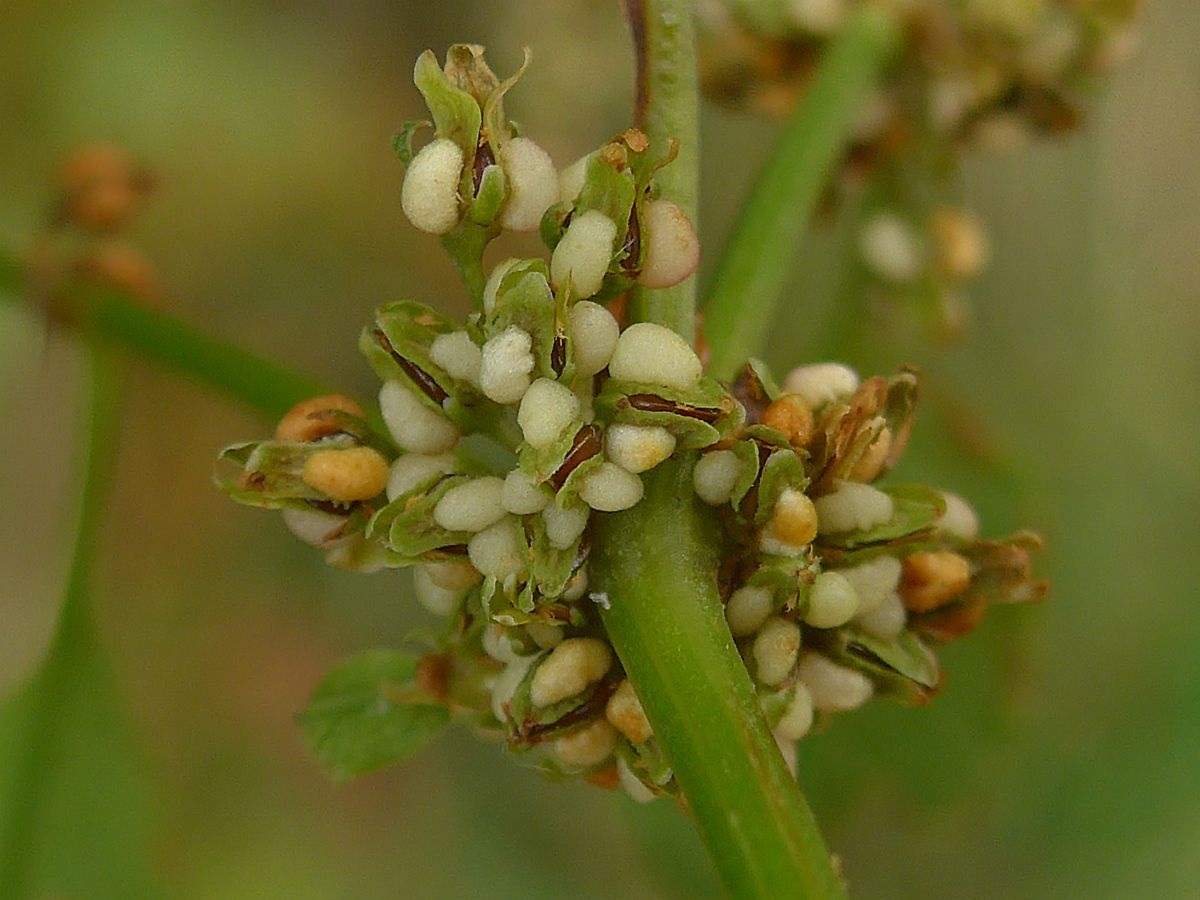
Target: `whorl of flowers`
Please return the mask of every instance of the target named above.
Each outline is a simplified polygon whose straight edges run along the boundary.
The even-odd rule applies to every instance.
[[[359,346],[382,381],[377,415],[336,394],[304,402],[284,416],[273,438],[224,450],[222,486],[239,502],[282,510],[287,527],[337,565],[365,571],[413,566],[416,598],[447,624],[387,701],[399,707],[441,710],[527,754],[545,770],[623,786],[639,799],[674,793],[673,776],[603,627],[598,606],[620,600],[588,592],[588,567],[594,518],[630,508],[643,498],[642,474],[672,458],[695,459],[693,488],[723,524],[721,584],[729,627],[760,690],[762,707],[781,743],[802,738],[817,715],[855,708],[876,693],[922,703],[936,692],[942,677],[929,646],[973,629],[989,602],[1034,599],[1044,588],[1029,577],[1030,536],[981,542],[972,509],[958,497],[920,486],[871,486],[900,456],[912,424],[917,378],[910,372],[862,381],[845,366],[822,364],[795,369],[779,389],[761,364],[750,361],[731,385],[713,379],[684,339],[657,324],[624,324],[605,306],[637,283],[664,287],[691,276],[699,256],[695,233],[681,209],[655,195],[654,173],[672,160],[674,147],[655,147],[639,131],[627,131],[558,175],[533,141],[517,137],[499,110],[499,96],[511,84],[492,77],[478,48],[455,47],[441,70],[423,55],[416,74],[435,119],[435,138],[410,159],[402,196],[405,212],[421,229],[438,233],[466,271],[499,229],[538,227],[551,258],[507,259],[494,267],[480,290],[480,310],[461,324],[422,304],[403,300],[380,308]],[[336,727],[319,724],[318,745]]]

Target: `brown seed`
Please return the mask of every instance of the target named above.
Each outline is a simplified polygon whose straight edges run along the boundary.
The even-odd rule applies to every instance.
[[[812,411],[802,397],[797,394],[784,394],[765,408],[761,423],[783,433],[793,447],[800,448],[807,445],[812,436],[814,427],[814,419]]]
[[[383,491],[388,481],[389,467],[385,458],[377,451],[368,447],[322,450],[313,454],[306,460],[302,473],[302,479],[306,485],[335,501],[346,503],[371,499]]]
[[[300,402],[290,409],[278,424],[275,433],[275,440],[290,442],[308,442],[342,430],[338,417],[330,413],[344,413],[360,418],[365,418],[365,412],[354,400],[339,394],[332,394],[311,398]]]
[[[866,449],[852,467],[847,477],[851,481],[866,483],[872,482],[879,476],[888,457],[892,444],[892,435],[890,429],[885,426],[880,432],[876,438]]]
[[[899,592],[908,610],[920,614],[939,608],[961,594],[969,586],[971,573],[969,561],[961,555],[947,551],[920,551],[911,554],[902,561],[902,574]]]

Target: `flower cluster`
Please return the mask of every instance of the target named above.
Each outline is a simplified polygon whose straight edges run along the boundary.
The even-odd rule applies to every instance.
[[[417,302],[385,305],[362,333],[360,348],[382,381],[376,414],[337,394],[304,401],[283,417],[272,440],[237,445],[224,451],[221,485],[236,501],[281,510],[288,528],[340,566],[362,570],[413,567],[417,600],[448,622],[412,675],[422,703],[442,705],[479,730],[501,737],[547,771],[623,786],[639,799],[675,793],[671,770],[605,632],[587,577],[594,517],[629,509],[643,499],[642,474],[672,458],[694,465],[694,489],[723,527],[719,581],[729,623],[776,735],[785,746],[808,732],[815,714],[852,709],[877,692],[920,703],[936,692],[941,676],[928,644],[970,631],[990,601],[1032,599],[1043,590],[1028,574],[1029,535],[1000,542],[979,541],[973,512],[960,498],[919,486],[871,486],[896,463],[911,427],[917,380],[910,372],[862,382],[845,366],[823,364],[795,369],[779,389],[761,364],[749,362],[731,385],[710,378],[687,341],[658,324],[621,322],[611,309],[631,285],[669,286],[693,274],[697,258],[696,234],[680,208],[656,196],[653,177],[674,153],[629,130],[558,174],[532,140],[516,137],[497,107],[503,90],[474,47],[457,47],[442,70],[423,55],[416,75],[434,113],[436,136],[410,159],[403,187],[403,209],[417,227],[454,238],[446,243],[468,273],[484,242],[502,228],[539,228],[551,258],[504,259],[482,280],[479,311],[460,324]]]

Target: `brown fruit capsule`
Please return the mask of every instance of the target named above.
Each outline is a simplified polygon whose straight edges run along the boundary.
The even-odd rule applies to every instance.
[[[382,493],[388,481],[389,467],[385,458],[376,450],[366,447],[317,451],[306,460],[302,473],[303,483],[334,501],[345,503],[368,500]]]
[[[814,419],[812,411],[802,397],[797,394],[784,394],[765,408],[762,418],[762,424],[774,429],[785,435],[793,447],[800,448],[807,445],[812,436],[814,427]]]
[[[969,586],[971,573],[969,561],[961,555],[947,551],[921,551],[910,554],[902,562],[902,574],[899,591],[907,609],[916,614],[929,612],[942,606],[961,594]]]
[[[360,418],[365,418],[365,412],[354,400],[339,394],[330,394],[307,399],[295,405],[278,423],[275,433],[275,440],[289,442],[308,442],[342,430],[342,426],[335,413],[344,413]]]

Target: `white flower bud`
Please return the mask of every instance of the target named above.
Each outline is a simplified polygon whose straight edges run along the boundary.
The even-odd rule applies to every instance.
[[[646,716],[641,703],[634,690],[632,683],[627,679],[622,681],[607,703],[605,713],[607,720],[633,744],[641,743],[653,736],[653,730]]]
[[[801,655],[797,668],[798,677],[808,689],[814,709],[833,712],[847,711],[857,708],[872,696],[874,688],[872,682],[866,676],[855,670],[839,665],[823,655],[813,652],[807,652]]]
[[[890,520],[894,513],[894,501],[889,495],[869,485],[838,481],[834,491],[821,497],[815,501],[818,518],[819,533],[824,534],[868,530]]]
[[[530,698],[534,707],[545,707],[582,693],[587,687],[603,678],[611,666],[613,659],[611,650],[605,642],[594,638],[568,638],[555,647],[539,666],[532,679]]]
[[[424,607],[432,613],[439,616],[448,616],[453,612],[466,593],[464,590],[449,590],[435,583],[423,565],[419,565],[414,568],[413,584],[416,598]]]
[[[894,557],[885,555],[876,557],[852,567],[836,570],[851,583],[858,598],[860,613],[871,611],[881,604],[898,587],[902,572],[902,564]]]
[[[970,505],[960,496],[947,492],[941,492],[946,505],[946,510],[936,523],[937,530],[965,541],[973,541],[978,538],[979,530],[979,522],[976,514]]]
[[[887,595],[874,609],[856,616],[853,621],[857,627],[868,634],[883,640],[892,640],[899,636],[904,629],[907,619],[907,613],[900,595],[894,591]]]
[[[552,502],[544,508],[542,512],[548,539],[552,546],[558,549],[566,549],[572,546],[586,528],[590,512],[588,507],[576,507],[562,508]]]
[[[816,537],[818,524],[816,507],[813,502],[803,491],[793,488],[784,488],[776,500],[768,526],[770,536],[783,545],[795,548],[795,552],[786,555],[793,555]]]
[[[524,626],[527,633],[537,646],[543,649],[552,649],[563,641],[564,637],[563,628],[540,622],[530,622]]]
[[[528,560],[528,549],[518,531],[519,525],[516,520],[507,517],[473,536],[468,543],[468,555],[471,562],[483,575],[494,577],[501,581],[526,572]]]
[[[796,662],[801,642],[801,633],[799,627],[789,620],[779,617],[772,617],[761,627],[753,643],[752,651],[756,666],[756,676],[760,682],[769,686],[778,685],[788,676]]]
[[[910,282],[919,275],[923,264],[923,249],[919,239],[908,222],[894,213],[880,212],[871,217],[863,227],[860,239],[860,251],[868,267],[878,276],[893,282]]]
[[[302,480],[307,486],[333,500],[342,503],[367,500],[377,496],[384,491],[389,477],[389,466],[387,460],[376,450],[370,447],[358,446],[344,449],[328,449],[315,452],[306,459],[302,471]]]
[[[482,301],[485,313],[491,314],[494,310],[501,282],[504,276],[521,260],[517,258],[507,258],[496,265],[491,271],[485,284]]]
[[[770,590],[761,586],[743,586],[732,593],[725,607],[725,614],[731,633],[735,637],[744,637],[752,634],[759,630],[773,611],[773,598]]]
[[[716,506],[729,502],[737,480],[741,471],[741,463],[736,454],[728,450],[718,450],[703,454],[697,462],[693,471],[693,486],[698,496],[706,503]]]
[[[592,296],[599,291],[613,256],[613,246],[617,232],[617,224],[597,210],[588,210],[572,217],[567,229],[552,254],[550,270],[552,283],[557,287],[563,286],[570,279],[575,297],[584,298]]]
[[[670,329],[653,323],[636,323],[621,333],[609,364],[610,375],[615,379],[665,386],[683,390],[693,388],[702,376],[702,364],[692,349],[683,338]]]
[[[500,152],[500,163],[505,174],[508,194],[500,219],[501,226],[508,230],[521,232],[536,230],[546,209],[557,201],[559,189],[558,176],[552,161],[546,152],[530,138],[517,137],[505,143]]]
[[[648,803],[655,799],[655,795],[637,776],[629,767],[623,758],[618,757],[616,765],[621,786],[635,802],[643,804]]]
[[[814,713],[812,697],[804,682],[796,682],[793,697],[774,729],[776,735],[790,741],[796,741],[804,737],[810,729],[813,721]]]
[[[547,378],[539,378],[532,383],[521,399],[517,418],[526,442],[532,447],[540,449],[548,447],[560,438],[569,427],[580,415],[580,404],[578,398],[567,386]]]
[[[588,578],[586,565],[575,572],[571,577],[563,591],[562,598],[568,602],[574,602],[582,598],[587,590]]]
[[[586,300],[575,303],[568,312],[568,333],[572,343],[576,373],[580,376],[595,375],[607,366],[615,348],[620,334],[619,324],[609,311],[599,304]]]
[[[832,628],[845,624],[854,616],[858,609],[859,601],[852,585],[843,575],[833,571],[818,574],[808,595],[808,605],[803,618],[806,623],[817,628]]]
[[[421,149],[412,160],[405,174],[401,195],[402,210],[415,227],[425,232],[439,235],[449,232],[458,224],[460,217],[458,190],[464,163],[463,151],[454,141],[447,139],[436,139]]]
[[[507,511],[516,515],[534,514],[543,511],[551,499],[550,493],[540,487],[536,480],[519,469],[513,469],[505,478],[501,501]]]
[[[795,25],[814,34],[827,35],[836,31],[845,19],[846,11],[846,0],[791,0],[788,4],[791,19]]]
[[[531,374],[535,363],[532,351],[532,338],[527,332],[514,325],[488,340],[483,348],[480,377],[481,390],[496,403],[509,404],[519,401],[532,382]]]
[[[556,755],[565,765],[581,768],[588,768],[598,765],[611,756],[616,746],[618,738],[616,730],[604,719],[597,719],[582,728],[556,739],[553,746]]]
[[[450,452],[431,456],[417,453],[409,453],[399,456],[392,465],[386,492],[388,500],[392,501],[422,486],[437,480],[440,476],[453,473],[456,468],[454,456]]]
[[[347,517],[330,513],[313,507],[303,508],[284,508],[281,513],[285,525],[291,533],[305,543],[315,547],[329,549],[346,540],[341,534],[341,530],[346,523]]]
[[[798,367],[792,370],[785,379],[783,389],[786,393],[799,394],[814,411],[831,402],[850,397],[859,387],[859,376],[847,366],[836,363],[818,363]]]
[[[482,352],[465,331],[456,331],[446,334],[437,335],[430,346],[430,356],[433,362],[453,378],[478,386],[482,361]]]
[[[605,451],[608,458],[627,471],[635,474],[651,469],[671,456],[675,448],[676,439],[668,430],[660,426],[641,426],[625,424],[613,424],[605,431]]]
[[[504,722],[508,719],[507,708],[529,669],[536,657],[529,656],[517,658],[508,664],[502,672],[496,678],[491,687],[491,705],[494,716],[499,722]]]
[[[486,626],[481,636],[481,645],[486,655],[495,660],[504,663],[511,663],[522,657],[522,655],[510,637],[507,626],[496,623],[491,623]]]
[[[588,154],[576,160],[560,172],[558,177],[559,195],[559,202],[572,203],[577,199],[585,183],[587,165],[593,154]]]
[[[480,532],[504,518],[508,514],[501,501],[504,483],[500,478],[489,476],[472,479],[451,488],[441,497],[433,511],[433,519],[440,526],[449,531]]]
[[[585,476],[579,492],[580,498],[589,506],[599,511],[612,512],[631,508],[641,500],[644,492],[644,487],[639,477],[606,460],[595,469]]]
[[[460,435],[458,428],[442,414],[425,406],[405,384],[399,381],[388,381],[382,386],[379,396],[380,412],[392,437],[401,448],[412,453],[435,454],[452,449],[457,442]]]
[[[699,262],[700,244],[692,222],[678,205],[668,200],[655,200],[643,205],[641,210],[640,231],[644,249],[642,267],[637,279],[638,283],[647,288],[665,288],[680,283],[695,272]]]
[[[443,559],[420,563],[420,566],[435,585],[449,590],[464,591],[470,588],[479,582],[481,578],[480,574],[467,559],[459,559]]]

